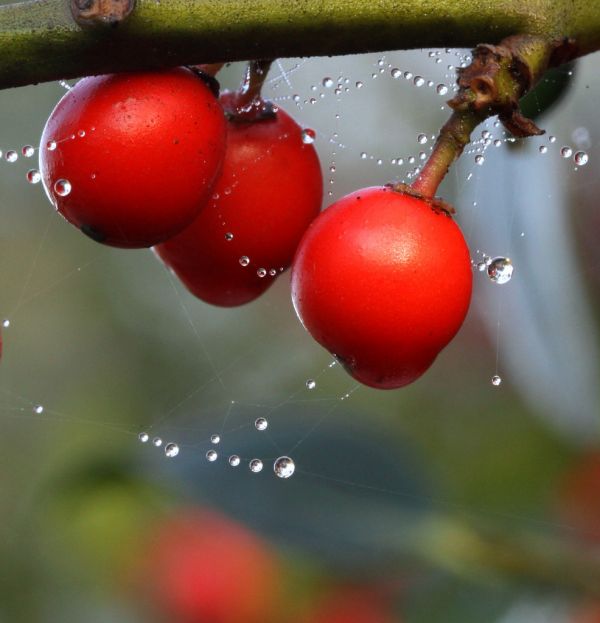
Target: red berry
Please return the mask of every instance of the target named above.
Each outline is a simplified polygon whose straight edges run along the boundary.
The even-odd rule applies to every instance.
[[[297,314],[305,327],[317,341],[335,355],[353,377],[369,386],[385,389],[404,387],[423,374],[460,328],[469,307],[472,284],[472,272],[468,248],[458,227],[448,215],[435,210],[424,200],[382,186],[357,191],[343,198],[320,215],[309,228],[300,244],[294,261],[292,277],[292,297]]]
[[[217,513],[193,510],[164,522],[150,539],[150,550],[140,580],[148,595],[168,617],[168,621],[180,623],[268,623],[275,609],[279,591],[280,568],[276,558],[264,541],[244,527]]]
[[[170,238],[192,222],[209,197],[224,156],[225,138],[225,122],[223,112],[213,94],[201,78],[188,69],[178,68],[164,71],[99,76],[82,79],[61,99],[49,117],[43,132],[40,149],[40,166],[45,189],[51,201],[67,220],[97,241],[124,248],[148,247]]]
[[[309,224],[319,214],[322,198],[322,178],[319,161],[314,146],[304,142],[302,130],[288,114],[279,108],[272,116],[252,121],[233,120],[229,122],[226,154],[222,174],[214,190],[213,197],[192,225],[179,235],[156,248],[158,254],[174,271],[192,293],[206,302],[222,306],[242,305],[258,297],[274,282],[274,276],[289,266],[299,241]],[[225,109],[232,109],[232,94],[226,94]]]

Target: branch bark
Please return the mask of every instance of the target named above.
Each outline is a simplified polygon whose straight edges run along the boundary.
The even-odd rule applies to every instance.
[[[576,39],[581,55],[600,49],[600,4],[589,0],[398,0],[296,0],[288,2],[275,0],[139,0],[132,14],[116,27],[81,28],[72,17],[68,0],[33,0],[0,6],[0,89],[59,79],[130,70],[150,69],[178,65],[265,58],[330,55],[428,47],[471,47],[481,42],[495,43],[510,35],[521,33],[543,35],[549,38],[568,36]]]

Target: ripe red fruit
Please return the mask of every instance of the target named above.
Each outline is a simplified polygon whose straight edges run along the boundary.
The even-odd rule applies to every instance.
[[[289,266],[299,241],[307,227],[320,211],[322,199],[322,178],[319,161],[313,145],[304,141],[302,128],[280,107],[273,115],[251,121],[235,120],[235,94],[224,94],[224,108],[232,112],[234,118],[228,124],[227,148],[222,174],[214,190],[213,197],[191,226],[179,235],[156,248],[158,255],[171,268],[194,295],[209,303],[222,306],[237,306],[254,300],[272,284],[276,275]]]
[[[194,510],[184,512],[179,516],[164,522],[146,543],[150,543],[150,551],[140,580],[147,594],[167,616],[169,622],[186,623],[268,623],[276,609],[281,574],[278,561],[265,542],[246,528],[215,512]]]
[[[469,306],[472,284],[472,272],[468,248],[458,226],[447,214],[435,210],[424,200],[382,186],[357,191],[343,198],[321,214],[307,231],[298,248],[292,271],[292,299],[301,322],[317,341],[335,355],[353,377],[371,387],[389,389],[405,386],[420,377],[461,327]]]
[[[66,219],[93,239],[109,245],[128,248],[147,247],[170,238],[192,222],[208,198],[221,166],[225,145],[225,122],[222,109],[211,90],[199,76],[184,67],[171,70],[90,77],[79,81],[59,102],[49,117],[43,132],[40,149],[40,165],[44,186],[50,200]]]

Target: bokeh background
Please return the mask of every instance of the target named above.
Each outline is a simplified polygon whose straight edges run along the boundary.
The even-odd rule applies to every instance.
[[[302,329],[290,304],[288,272],[258,301],[237,309],[217,309],[191,297],[150,252],[104,248],[81,235],[53,211],[41,187],[25,180],[39,156],[23,157],[21,147],[38,144],[44,121],[66,88],[58,82],[0,92],[0,317],[5,318],[0,379],[0,622],[73,622],[266,623],[275,620],[321,623],[579,622],[600,620],[593,601],[600,598],[600,500],[598,367],[599,193],[598,57],[593,55],[577,64],[560,105],[539,117],[545,136],[512,144],[493,119],[474,133],[475,142],[442,185],[441,193],[455,205],[476,265],[485,255],[510,257],[515,268],[511,282],[498,286],[474,266],[474,299],[465,327],[422,379],[401,391],[383,392],[357,386]],[[465,51],[430,50],[324,59],[284,60],[273,66],[267,93],[315,133],[329,202],[356,188],[407,178],[446,116],[454,68],[465,61]],[[296,473],[286,481],[273,475],[272,461],[283,453],[295,459]],[[221,72],[222,85],[232,88],[240,81],[243,65],[233,65]],[[586,152],[589,161],[581,167],[562,148]],[[251,458],[262,458],[264,471],[254,475],[247,467]],[[166,442],[178,443],[178,457],[165,457]],[[225,459],[234,452],[242,457],[241,466],[232,469]],[[254,428],[257,416],[269,420],[266,432]],[[11,148],[19,153],[16,163],[4,158]],[[204,455],[212,448],[220,457],[212,463]],[[138,433],[147,431],[151,441],[140,444]]]

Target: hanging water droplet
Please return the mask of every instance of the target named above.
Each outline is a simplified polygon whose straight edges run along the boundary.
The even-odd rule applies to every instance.
[[[408,71],[405,71],[403,75],[406,80],[410,80],[413,76],[412,72]]]
[[[169,458],[173,458],[177,456],[179,453],[179,445],[173,442],[170,442],[165,445],[164,450],[165,456]]]
[[[427,136],[424,134],[422,133],[417,136],[417,142],[420,144],[426,144],[428,139],[427,140]]]
[[[511,258],[497,257],[491,261],[487,267],[488,277],[495,283],[499,285],[505,284],[511,280],[514,268],[510,259]]]
[[[26,177],[27,181],[32,184],[36,184],[40,182],[41,178],[41,176],[40,172],[36,169],[31,169],[27,172]]]
[[[587,164],[589,160],[589,158],[588,154],[584,151],[577,151],[574,156],[574,160],[575,164],[579,166],[583,166]]]
[[[552,135],[551,134],[548,138],[549,142],[551,143],[555,143],[556,141],[556,137]]]
[[[234,454],[229,457],[228,460],[229,465],[233,467],[236,467],[240,465],[241,460],[239,456]]]
[[[72,188],[70,182],[66,179],[60,179],[55,182],[54,186],[54,190],[58,196],[66,196],[70,194]]]
[[[249,467],[250,469],[253,473],[259,473],[263,468],[263,463],[261,459],[255,458],[256,459],[252,459],[249,463]]]
[[[268,423],[267,419],[263,417],[260,417],[256,419],[254,424],[256,429],[259,431],[263,431],[267,429],[268,427]]]
[[[305,384],[307,388],[307,389],[311,390],[316,388],[316,381],[313,379],[308,379]]]
[[[241,256],[239,260],[240,265],[244,267],[248,266],[250,262],[250,260],[248,256]]]
[[[542,154],[546,154],[548,150],[547,146],[543,145],[539,146],[539,152]]]
[[[307,128],[302,130],[302,142],[305,144],[310,144],[314,143],[316,136],[316,132],[312,129]],[[312,100],[311,103],[313,103]]]
[[[573,152],[572,153],[572,149],[568,146],[563,146],[560,151],[562,157],[566,159],[571,157]]]
[[[219,434],[212,434],[210,438],[211,443],[216,444],[220,443],[220,441],[221,439]]]
[[[364,86],[362,81],[358,81],[355,83],[355,87],[358,89],[362,88]]]
[[[232,241],[234,237],[234,234],[230,232],[226,232],[224,237],[226,241]]]
[[[46,145],[47,150],[51,151],[55,150],[57,146],[57,142],[54,140],[49,140]]]
[[[274,463],[274,473],[280,478],[286,479],[292,476],[295,470],[295,466],[294,462],[291,458],[286,456],[282,456],[277,459]]]
[[[425,81],[423,77],[419,76],[415,76],[413,82],[415,86],[420,87],[424,85],[425,83]]]
[[[36,414],[41,414],[44,412],[44,408],[43,405],[39,405],[39,404],[35,406],[34,405],[33,412]]]
[[[17,161],[18,157],[17,151],[13,150],[8,150],[5,154],[5,158],[9,163],[13,163]]]
[[[138,435],[138,440],[142,443],[147,443],[149,439],[149,437],[148,433],[144,432],[140,432]]]
[[[33,146],[29,145],[25,145],[24,147],[23,145],[21,152],[23,156],[29,158],[33,156],[35,152],[35,148]]]
[[[498,375],[494,375],[491,380],[492,385],[496,386],[496,387],[501,385],[502,381],[502,378]]]
[[[436,88],[436,92],[440,95],[444,95],[447,94],[448,90],[448,88],[445,84],[439,83]]]
[[[216,461],[218,457],[218,453],[214,450],[210,450],[206,452],[206,458],[209,462],[213,462]]]
[[[162,439],[159,437],[154,437],[152,441],[153,445],[156,447],[160,447],[162,444]]]
[[[334,82],[330,77],[324,77],[322,81],[322,85],[327,88],[331,88],[333,86]]]
[[[360,157],[360,158],[364,160],[365,159],[367,159],[367,153],[365,152],[361,152]]]
[[[2,323],[3,328],[6,328],[10,327],[10,320],[8,319],[4,319]]]
[[[402,72],[401,71],[399,68],[393,68],[391,71],[391,76],[395,79],[397,79],[401,77],[402,76]]]
[[[479,154],[475,156],[475,164],[479,165],[480,166],[484,164],[485,158],[483,155]]]
[[[257,275],[259,278],[263,278],[266,276],[267,272],[265,268],[261,268],[257,269]]]

